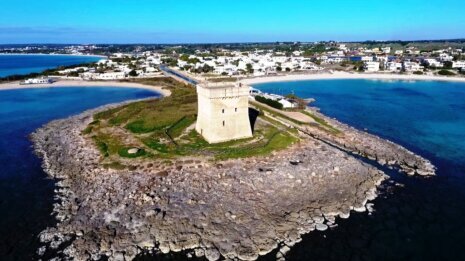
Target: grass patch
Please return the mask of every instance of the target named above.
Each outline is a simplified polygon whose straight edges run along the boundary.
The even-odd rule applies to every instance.
[[[445,69],[443,69],[437,72],[439,75],[448,76],[453,76],[457,74],[453,72]]]
[[[325,121],[324,119],[317,116],[307,111],[303,111],[301,112],[308,116],[312,118],[313,119],[325,129],[329,131],[334,134],[340,134],[341,132],[340,130],[334,127]]]
[[[299,125],[306,124],[306,123],[296,120],[278,112],[272,110],[266,107],[261,105],[257,102],[253,102],[252,100],[251,104],[255,107],[262,111],[265,111],[270,114],[275,116],[286,120],[296,124]]]
[[[103,156],[115,161],[119,158],[133,158],[168,159],[183,156],[204,156],[215,159],[238,158],[265,155],[277,150],[283,149],[298,141],[291,130],[286,130],[283,124],[266,124],[262,122],[255,127],[254,137],[245,139],[215,144],[209,144],[194,130],[186,131],[188,127],[195,123],[197,111],[197,96],[195,89],[178,82],[166,81],[161,81],[171,92],[171,96],[159,99],[141,101],[128,104],[98,113],[94,117],[95,121],[86,128],[86,135],[91,135]],[[127,153],[130,148],[139,148],[138,153],[132,154]],[[145,79],[140,82],[147,84],[147,80]],[[268,117],[261,116],[266,122]],[[161,83],[157,78],[156,83]]]
[[[190,116],[184,116],[184,117],[169,128],[168,127],[167,133],[170,137],[175,138],[180,136],[186,128],[190,126],[196,121],[196,117],[192,115],[188,115]]]
[[[169,152],[168,146],[160,141],[159,139],[151,137],[147,138],[142,139],[143,144],[144,144],[151,149],[152,149],[160,153],[164,153],[165,154]]]

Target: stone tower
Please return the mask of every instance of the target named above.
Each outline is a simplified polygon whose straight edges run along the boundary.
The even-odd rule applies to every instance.
[[[202,83],[197,85],[198,105],[198,114],[196,126],[196,131],[200,134],[210,143],[218,143],[233,140],[252,137],[252,132],[249,117],[248,99],[249,93],[249,87],[238,83]]]

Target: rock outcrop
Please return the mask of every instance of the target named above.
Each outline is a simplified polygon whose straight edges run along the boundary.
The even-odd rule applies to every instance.
[[[168,162],[131,159],[132,170],[114,170],[104,168],[100,163],[100,154],[91,140],[80,133],[93,120],[91,116],[102,108],[62,120],[54,121],[41,128],[31,135],[35,150],[42,157],[44,170],[57,181],[56,195],[59,200],[54,209],[59,224],[42,232],[39,238],[47,245],[47,249],[63,248],[63,255],[78,260],[97,260],[104,256],[112,260],[131,260],[144,249],[162,253],[192,250],[196,256],[204,256],[209,260],[217,260],[221,257],[242,260],[254,260],[280,247],[279,258],[305,234],[315,230],[323,231],[335,226],[336,217],[348,218],[350,211],[366,211],[366,202],[376,198],[376,188],[387,177],[383,172],[358,160],[350,154],[311,137],[304,138],[300,143],[286,150],[273,153],[271,156],[214,162],[200,158],[182,158]],[[377,153],[385,153],[379,159],[398,161],[399,153],[389,154],[389,148],[381,149],[376,146],[372,148]],[[366,152],[367,146],[358,149],[351,144],[364,144],[363,140],[347,145],[344,141],[332,140],[335,144]],[[410,158],[401,158],[406,165],[414,168],[419,161],[407,162]],[[41,247],[40,254],[47,252]],[[370,142],[377,138],[369,136]],[[357,134],[354,139],[362,137]]]

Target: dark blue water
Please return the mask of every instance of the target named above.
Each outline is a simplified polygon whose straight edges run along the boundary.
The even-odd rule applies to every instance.
[[[49,121],[73,115],[88,109],[97,107],[101,105],[132,99],[138,99],[153,96],[158,96],[158,94],[147,90],[124,88],[87,88],[83,87],[69,88],[54,87],[47,89],[36,89],[0,91],[0,246],[0,260],[32,260],[38,245],[37,236],[40,231],[55,223],[50,216],[52,210],[54,181],[47,179],[40,165],[40,161],[32,152],[28,135],[36,129]]]
[[[0,55],[0,78],[13,75],[20,75],[32,73],[38,73],[43,71],[49,69],[55,68],[61,66],[67,66],[86,63],[95,62],[101,59],[101,57],[91,56],[84,56],[62,55]]]
[[[403,186],[386,185],[383,190],[383,195],[375,201],[376,212],[371,215],[363,214],[353,214],[349,220],[340,220],[338,228],[322,233],[313,233],[305,237],[302,243],[293,248],[288,256],[290,260],[465,260],[465,87],[465,83],[424,81],[412,82],[395,81],[389,82],[366,80],[324,80],[320,81],[309,81],[261,84],[253,86],[265,92],[281,94],[294,93],[300,97],[317,99],[315,105],[324,113],[356,127],[390,139],[431,160],[438,168],[437,177],[431,179],[411,178],[391,172],[388,173],[394,181]]]

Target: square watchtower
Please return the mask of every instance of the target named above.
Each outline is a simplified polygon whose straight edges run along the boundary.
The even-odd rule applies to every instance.
[[[249,109],[248,105],[249,87],[240,83],[202,83],[197,85],[198,105],[198,114],[196,126],[196,131],[200,134],[210,143],[217,143],[252,137],[252,132],[249,117]]]

